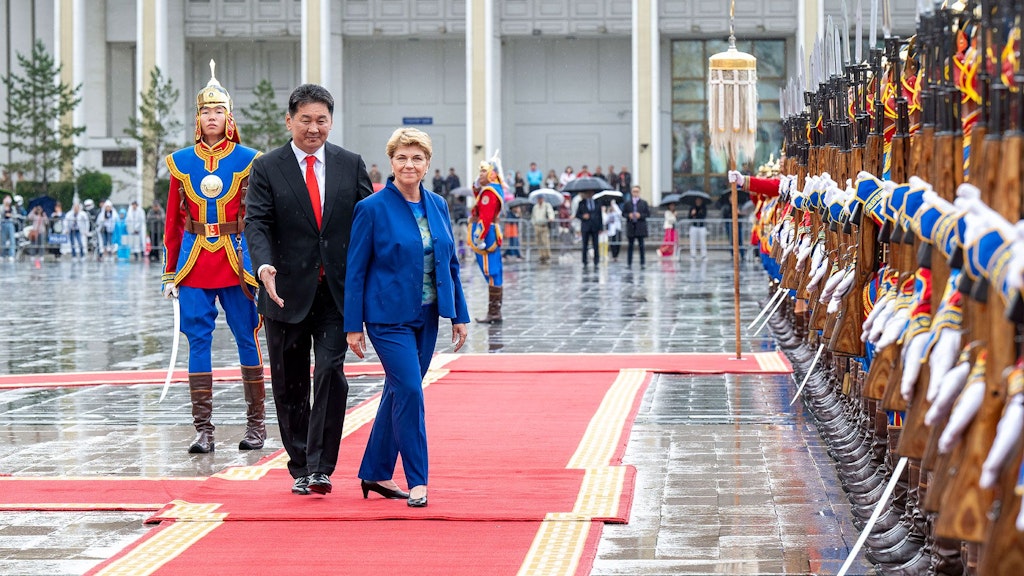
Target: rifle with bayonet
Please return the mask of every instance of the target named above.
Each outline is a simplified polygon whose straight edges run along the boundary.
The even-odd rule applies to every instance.
[[[1017,492],[1019,475],[1024,447],[1024,441],[1020,437],[1011,452],[1012,456],[1005,463],[995,489],[995,502],[989,514],[992,518],[978,565],[981,574],[1004,576],[1024,574],[1024,533],[1017,529],[1016,522],[1021,509],[1021,495]],[[1024,193],[1024,166],[1021,162],[1021,156],[1024,152],[1024,69],[1020,67],[1021,56],[1020,52],[1021,18],[1024,13],[1024,0],[1018,0],[1016,7],[1017,70],[1013,71],[1016,91],[1013,95],[1015,105],[1007,111],[1015,110],[1011,126],[1002,139],[1002,150],[1005,159],[1004,190],[1006,216],[1022,216],[1022,197]],[[1024,394],[1024,371],[1018,359],[1018,364],[1009,374],[1007,381],[1007,398],[1012,399],[1017,395]],[[1020,324],[1024,318],[1014,314],[1014,308],[1020,305],[1020,291],[1007,312],[1007,320],[1015,325],[1020,334]],[[1014,425],[1014,420],[1009,420],[1008,425]],[[1005,412],[1003,418],[1010,418]]]
[[[982,466],[994,441],[999,419],[1005,405],[1006,391],[1003,371],[1015,361],[1014,338],[1016,334],[1015,326],[1004,320],[1005,304],[989,282],[984,269],[976,269],[979,259],[973,256],[982,254],[984,249],[980,241],[989,235],[985,230],[993,219],[980,216],[976,225],[983,230],[969,235],[973,238],[966,247],[964,273],[961,277],[962,291],[970,291],[968,310],[970,331],[974,338],[985,340],[987,345],[984,375],[984,397],[962,440],[962,457],[948,473],[947,483],[936,524],[936,534],[977,544],[983,542],[987,531],[988,513],[995,499],[994,490],[980,488],[979,481]],[[1008,116],[1008,87],[1001,79],[1002,65],[1000,57],[1005,42],[1011,42],[1005,6],[983,4],[983,12],[992,9],[991,28],[994,62],[983,61],[985,66],[994,65],[989,71],[992,76],[988,93],[988,131],[984,143],[985,171],[979,183],[981,203],[990,208],[1000,217],[1006,218],[1007,196],[1019,196],[1019,190],[1005,190],[1004,163],[1018,174],[1020,157],[1010,158],[1004,154],[1002,138]],[[1010,218],[1014,220],[1019,217],[1019,203],[1017,210]]]

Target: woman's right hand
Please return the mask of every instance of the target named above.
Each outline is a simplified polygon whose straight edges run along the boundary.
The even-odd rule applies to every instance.
[[[349,332],[346,339],[349,347],[360,359],[364,359],[366,347],[364,332],[360,331],[358,332]]]

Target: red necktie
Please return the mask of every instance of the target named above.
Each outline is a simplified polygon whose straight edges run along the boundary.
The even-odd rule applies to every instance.
[[[315,156],[310,155],[306,157],[307,166],[306,171],[306,184],[310,197],[318,229],[321,225],[322,217],[322,210],[318,183],[314,169],[314,165],[316,160]]]

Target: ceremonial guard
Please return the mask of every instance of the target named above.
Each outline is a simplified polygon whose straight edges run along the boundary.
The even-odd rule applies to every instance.
[[[470,230],[471,246],[476,255],[478,265],[488,283],[488,309],[486,317],[477,320],[483,323],[496,323],[502,321],[502,267],[501,252],[502,236],[499,223],[499,218],[504,205],[504,187],[500,163],[496,153],[492,160],[481,162],[479,175],[473,186],[475,202],[470,216]]]
[[[244,237],[244,200],[251,164],[260,152],[240,145],[239,132],[232,115],[232,98],[214,76],[214,64],[211,60],[211,80],[196,96],[195,146],[178,150],[165,158],[171,175],[166,214],[165,238],[166,260],[162,281],[165,298],[177,298],[181,313],[180,330],[189,341],[189,386],[196,437],[188,449],[192,453],[207,453],[214,450],[214,426],[211,421],[212,407],[212,376],[211,346],[219,300],[238,348],[244,395],[247,407],[247,425],[239,450],[261,449],[266,439],[264,370],[257,336],[261,323],[250,288],[256,286]]]

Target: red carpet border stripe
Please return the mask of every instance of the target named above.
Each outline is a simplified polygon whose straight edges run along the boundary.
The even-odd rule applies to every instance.
[[[587,469],[572,513],[549,513],[541,523],[519,572],[519,576],[560,576],[576,574],[584,560],[592,561],[589,551],[594,549],[601,532],[601,525],[595,526],[593,521],[618,515],[625,482],[627,467],[613,465],[620,462],[625,443],[626,425],[632,422],[641,392],[652,377],[646,370],[626,369],[621,371],[608,390],[567,467]]]
[[[644,370],[634,369],[620,370],[619,375],[609,389],[601,405],[591,421],[575,453],[568,463],[566,468],[591,469],[617,463],[616,454],[624,443],[623,439],[624,427],[634,407],[637,393],[650,378],[650,374]]]
[[[215,519],[219,515],[212,513],[219,505],[202,504],[198,505],[177,501],[175,508],[185,515],[199,515],[211,520],[202,522],[166,522],[149,538],[114,561],[106,565],[98,571],[93,573],[97,576],[145,576],[153,573],[214,530],[223,523]],[[220,514],[221,519],[226,515]]]

